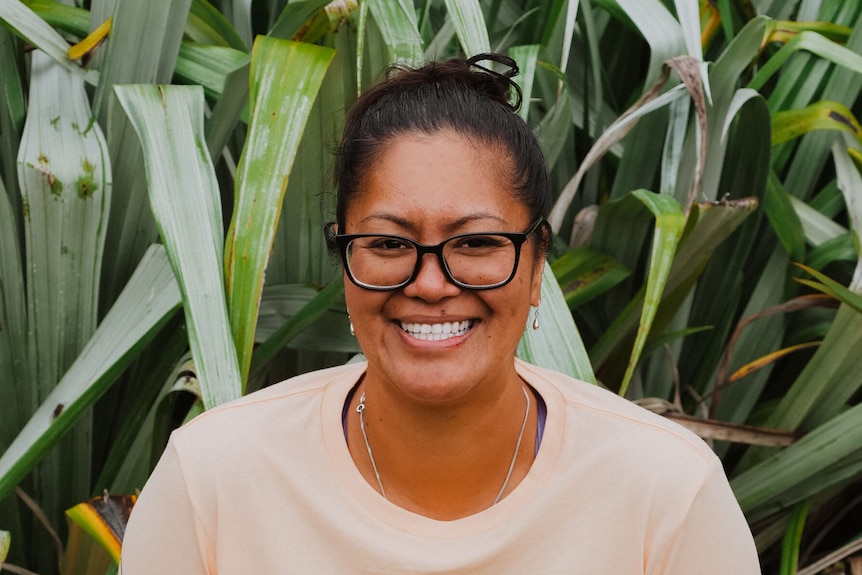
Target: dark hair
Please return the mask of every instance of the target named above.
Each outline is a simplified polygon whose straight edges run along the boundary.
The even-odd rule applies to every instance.
[[[515,60],[498,54],[481,54],[468,59],[454,58],[444,62],[430,62],[419,68],[391,67],[385,79],[366,91],[354,104],[347,117],[335,164],[335,182],[337,186],[336,222],[343,230],[348,204],[359,190],[363,176],[391,139],[400,135],[412,133],[432,134],[449,129],[460,135],[499,148],[507,157],[510,170],[509,180],[517,197],[527,208],[532,219],[547,215],[548,206],[548,178],[545,160],[538,142],[531,130],[517,113],[521,103],[521,89],[510,79],[519,72]],[[546,251],[550,240],[550,227],[544,222],[537,234],[542,252]],[[478,63],[488,60],[509,66],[505,75],[488,69]],[[508,102],[513,88],[516,96],[515,103]]]

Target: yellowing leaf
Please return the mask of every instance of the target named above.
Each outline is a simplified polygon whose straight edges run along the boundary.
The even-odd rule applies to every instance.
[[[132,495],[126,496],[110,495],[106,494],[100,497],[96,497],[73,507],[65,512],[71,523],[80,528],[91,536],[107,551],[115,563],[119,563],[122,540],[132,507],[136,500],[136,496]]]
[[[821,101],[799,110],[792,110],[774,113],[772,120],[772,144],[777,145],[799,137],[814,130],[834,130],[848,132],[862,142],[862,128],[852,112],[845,106],[839,102]]]

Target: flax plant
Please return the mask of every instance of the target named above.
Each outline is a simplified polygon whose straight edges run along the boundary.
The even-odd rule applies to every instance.
[[[122,533],[108,532],[98,514],[74,505],[105,493],[132,494],[143,485],[173,428],[203,410],[296,373],[344,362],[360,351],[348,332],[339,271],[326,253],[320,228],[334,210],[330,152],[341,128],[346,107],[389,66],[491,51],[507,53],[519,62],[524,118],[535,130],[547,156],[554,197],[550,217],[556,237],[543,280],[542,329],[522,339],[519,356],[604,386],[693,429],[715,447],[755,534],[765,573],[815,572],[859,551],[862,472],[862,262],[862,131],[858,121],[862,83],[862,5],[838,0],[745,1],[649,0],[309,0],[248,2],[195,0],[0,0],[0,381],[0,561],[41,573],[115,573],[116,566],[87,533],[95,534],[115,555]]]

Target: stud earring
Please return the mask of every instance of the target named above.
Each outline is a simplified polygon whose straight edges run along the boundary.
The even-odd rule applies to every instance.
[[[531,326],[533,330],[538,330],[540,326],[539,321],[539,307],[537,306],[534,313],[534,318]]]

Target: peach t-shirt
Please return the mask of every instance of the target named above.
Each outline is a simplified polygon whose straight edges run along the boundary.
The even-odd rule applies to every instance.
[[[305,374],[207,412],[176,431],[133,511],[126,534],[122,558],[122,575],[209,574],[422,574],[426,573],[676,575],[752,575],[761,573],[751,534],[725,478],[719,460],[700,439],[684,429],[602,389],[517,360],[517,372],[543,397],[548,409],[542,444],[527,477],[500,503],[474,515],[453,521],[434,520],[404,510],[382,498],[359,474],[347,450],[341,420],[344,399],[366,368],[361,363]]]

